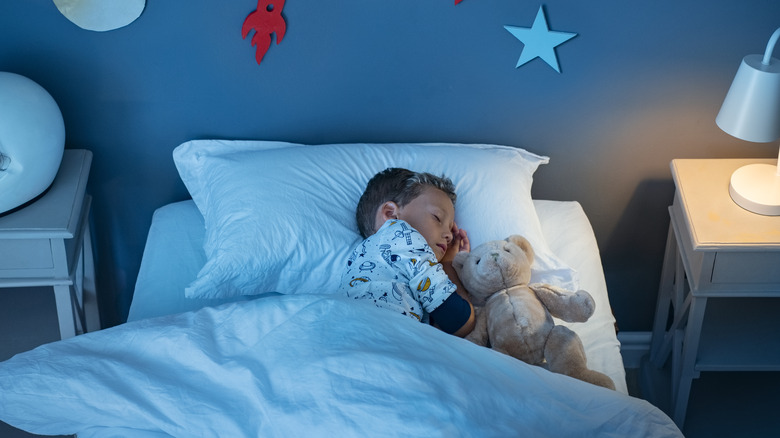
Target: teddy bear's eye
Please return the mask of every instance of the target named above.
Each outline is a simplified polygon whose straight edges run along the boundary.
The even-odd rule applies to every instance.
[[[475,262],[476,266],[477,265],[480,263],[481,259],[482,258],[477,258]]]

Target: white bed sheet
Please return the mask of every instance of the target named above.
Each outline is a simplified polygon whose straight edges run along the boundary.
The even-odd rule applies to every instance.
[[[77,434],[81,437],[160,437],[279,437],[302,436],[376,437],[391,436],[472,437],[682,437],[671,419],[648,402],[532,366],[368,303],[331,295],[281,295],[133,322],[46,345],[0,363],[0,420],[36,434]]]
[[[128,318],[132,321],[187,311],[243,299],[189,299],[184,296],[183,289],[194,279],[206,260],[202,245],[204,233],[204,223],[202,215],[192,201],[184,201],[160,207],[154,214]],[[588,359],[589,366],[610,376],[615,383],[617,392],[627,393],[624,368],[619,344],[615,331],[615,322],[610,305],[598,247],[591,225],[579,203],[571,201],[534,200],[545,237],[551,249],[566,263],[577,271],[581,288],[592,294],[597,304],[595,313],[586,324],[567,324],[558,319],[557,323],[569,326],[581,337]]]

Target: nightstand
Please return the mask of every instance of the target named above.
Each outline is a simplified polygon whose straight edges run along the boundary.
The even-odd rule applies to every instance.
[[[39,286],[52,286],[54,293],[61,339],[72,337],[76,334],[99,329],[100,325],[97,304],[93,258],[89,225],[89,216],[91,197],[86,194],[86,187],[93,154],[85,150],[65,150],[60,168],[51,186],[44,195],[28,206],[0,217],[0,288],[19,288]]]
[[[669,209],[671,220],[653,329],[650,362],[660,369],[671,356],[671,417],[682,429],[693,379],[697,379],[702,371],[780,371],[780,315],[761,306],[761,298],[780,298],[780,216],[764,216],[749,212],[736,205],[729,196],[729,179],[734,170],[749,163],[776,163],[776,160],[745,159],[680,159],[672,161],[671,167],[676,189],[673,205]]]

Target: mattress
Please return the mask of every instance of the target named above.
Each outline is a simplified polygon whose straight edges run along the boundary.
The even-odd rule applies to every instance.
[[[203,218],[193,202],[189,200],[163,206],[154,213],[128,317],[128,322],[191,311],[232,301],[250,299],[244,297],[221,299],[195,299],[185,297],[184,290],[195,278],[206,261],[203,245],[205,231]],[[579,335],[585,348],[589,367],[607,374],[615,383],[617,392],[627,393],[623,363],[615,330],[615,322],[610,305],[599,251],[593,230],[588,219],[579,203],[572,201],[535,200],[534,205],[537,211],[547,243],[559,258],[576,270],[580,287],[590,293],[596,302],[596,311],[588,322],[571,324],[560,321],[555,322],[572,328]],[[263,299],[262,295],[251,299]]]

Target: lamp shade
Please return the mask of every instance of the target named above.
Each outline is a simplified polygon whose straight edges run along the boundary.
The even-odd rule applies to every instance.
[[[58,106],[49,93],[34,81],[14,73],[0,72],[0,215],[32,200],[45,191],[54,180],[63,156],[65,135],[64,122]]]
[[[748,141],[757,142],[772,142],[780,138],[780,60],[771,57],[771,62],[764,64],[761,55],[749,55],[744,57],[715,121],[721,129],[732,136]]]

